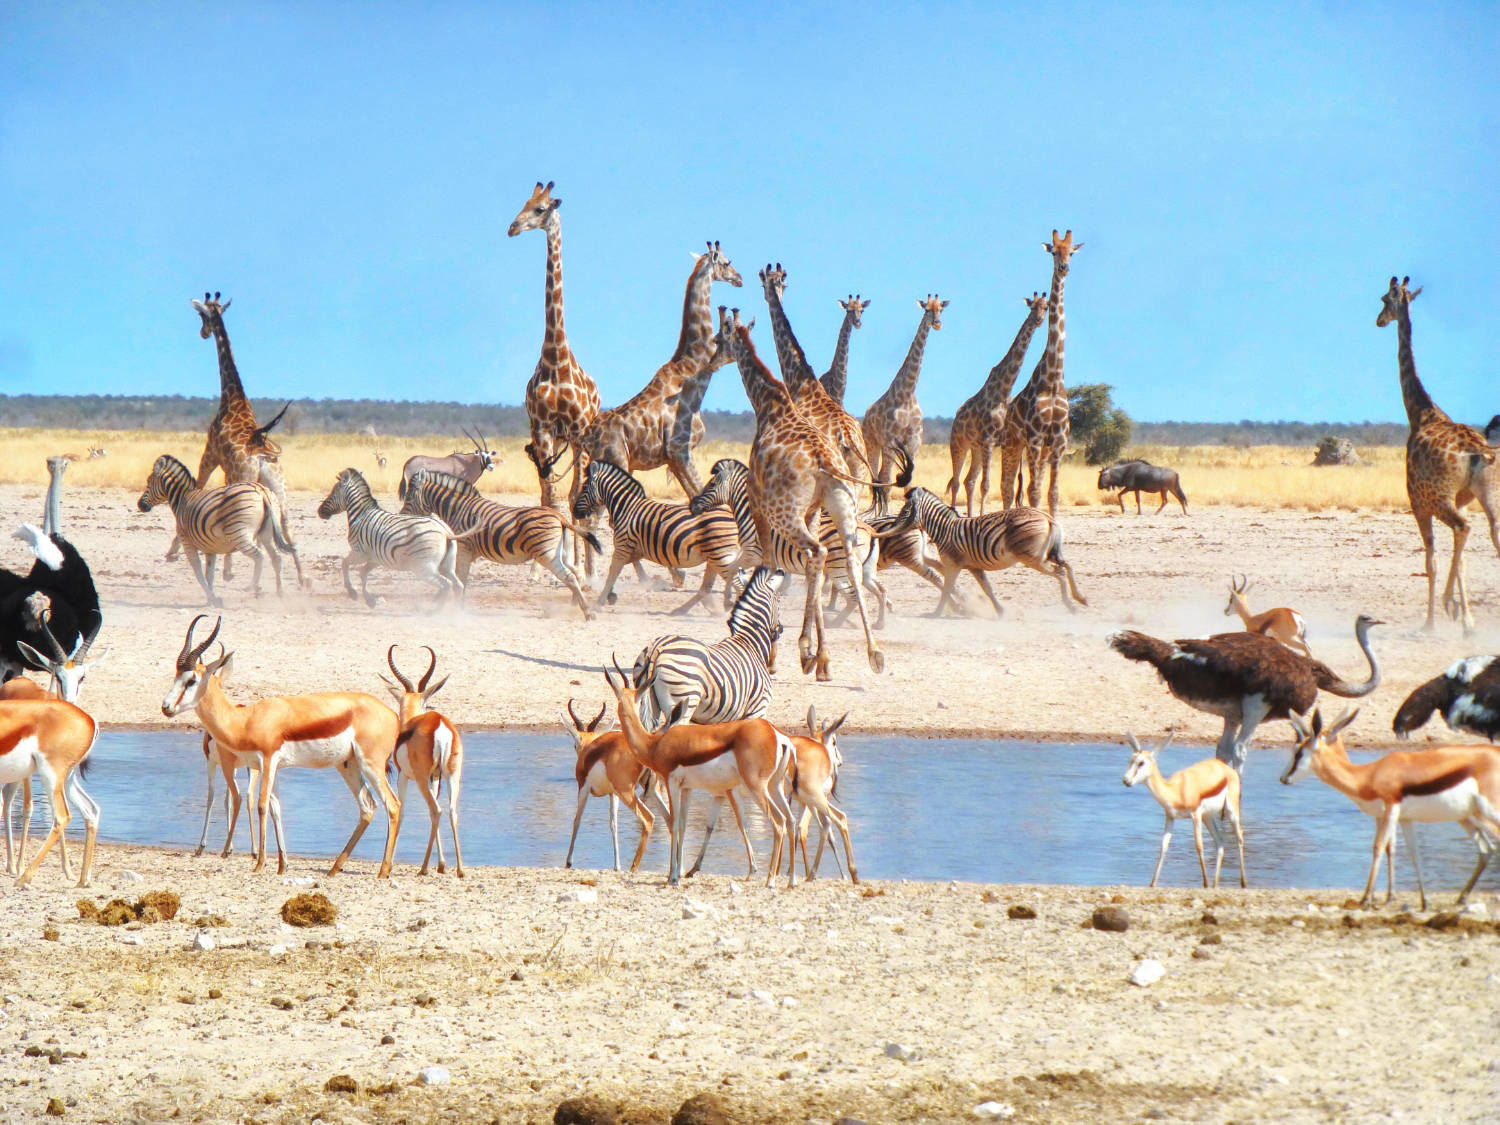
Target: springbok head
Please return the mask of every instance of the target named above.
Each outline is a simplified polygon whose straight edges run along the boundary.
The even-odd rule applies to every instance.
[[[24,641],[17,641],[18,650],[37,668],[49,673],[59,699],[76,704],[82,682],[90,668],[107,658],[111,649],[107,648],[91,660],[87,658],[99,630],[86,637],[80,636],[70,652],[65,652],[46,621],[41,621],[40,626],[52,654],[45,655]]]
[[[429,701],[446,683],[449,675],[429,687],[429,682],[435,670],[437,657],[430,646],[422,646],[430,655],[429,667],[415,683],[398,669],[394,662],[394,653],[398,645],[392,644],[387,651],[388,666],[397,680],[393,681],[380,673],[380,677],[398,703],[403,723],[427,710]]]
[[[567,705],[564,725],[572,738],[576,754],[582,754],[591,743],[603,733],[599,728],[607,709],[607,703],[602,703],[598,713],[592,720],[586,723],[578,716],[573,707],[573,700],[570,696]]]
[[[824,723],[820,724],[815,705],[810,705],[807,715],[807,724],[810,737],[824,746],[828,753],[831,765],[836,772],[843,763],[843,759],[837,745],[837,731],[843,726],[849,715],[849,711],[831,724]]]
[[[1158,754],[1169,746],[1175,738],[1175,732],[1170,732],[1167,737],[1158,747],[1149,750],[1142,747],[1132,732],[1127,737],[1133,753],[1126,771],[1122,779],[1124,786],[1131,787],[1143,781],[1149,776],[1151,767],[1155,764]]]
[[[1241,573],[1238,577],[1231,575],[1231,589],[1226,607],[1224,611],[1224,617],[1233,616],[1237,613],[1242,612],[1249,613],[1248,604],[1245,597],[1249,584],[1247,577]]]
[[[1311,771],[1319,751],[1330,746],[1342,750],[1341,732],[1352,723],[1359,712],[1359,708],[1346,711],[1325,729],[1320,709],[1315,708],[1309,718],[1293,713],[1288,716],[1297,738],[1292,758],[1287,768],[1280,777],[1281,783],[1291,785]]]
[[[195,706],[201,700],[211,677],[228,675],[234,653],[224,651],[221,643],[218,659],[205,664],[202,656],[219,635],[223,617],[218,618],[208,638],[194,645],[194,631],[206,615],[199,614],[190,624],[182,647],[176,659],[176,675],[162,703],[162,713],[170,718]]]

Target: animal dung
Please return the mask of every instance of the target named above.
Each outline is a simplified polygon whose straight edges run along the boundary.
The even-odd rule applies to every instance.
[[[1034,908],[1023,904],[1017,904],[1009,907],[1007,914],[1010,919],[1015,920],[1031,920],[1037,918],[1037,913]]]
[[[281,917],[287,924],[299,927],[322,925],[331,925],[337,917],[337,909],[325,895],[320,893],[294,895],[285,902],[281,909]]]
[[[1093,913],[1091,921],[1092,929],[1107,932],[1127,932],[1130,923],[1128,913],[1122,908],[1110,906],[1096,909]]]

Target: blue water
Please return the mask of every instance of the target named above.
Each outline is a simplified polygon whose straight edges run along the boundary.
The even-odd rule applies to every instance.
[[[839,739],[845,760],[836,800],[850,817],[856,862],[863,877],[1019,883],[1141,884],[1148,882],[1161,837],[1162,815],[1143,786],[1127,790],[1120,782],[1130,754],[1120,747],[874,737]],[[563,863],[576,802],[571,743],[561,734],[467,733],[460,817],[467,864],[545,866]],[[1282,751],[1256,751],[1245,770],[1243,800],[1249,880],[1254,887],[1361,888],[1368,870],[1375,821],[1314,778],[1289,788],[1278,783],[1289,756]],[[102,806],[102,840],[195,847],[203,820],[205,777],[200,735],[186,728],[180,732],[104,732],[93,754],[86,788]],[[295,856],[332,856],[341,849],[357,816],[353,798],[334,771],[286,770],[277,778],[289,848]],[[1418,825],[1424,874],[1430,890],[1461,887],[1474,863],[1474,847],[1455,825]],[[606,868],[611,862],[606,801],[590,801],[579,835],[574,865]],[[1189,822],[1178,822],[1161,884],[1194,886],[1199,878]],[[425,803],[413,792],[397,850],[398,863],[420,863],[428,826]],[[727,811],[711,845],[706,871],[744,873],[743,852]],[[355,855],[379,860],[386,829],[378,814]],[[1209,751],[1174,747],[1160,758],[1164,772],[1182,768]],[[642,867],[665,870],[666,826],[659,824]],[[639,834],[634,817],[621,808],[621,849],[627,864]],[[761,861],[768,854],[769,836],[757,812],[746,818]],[[221,778],[209,845],[216,850],[224,839]],[[696,796],[688,854],[695,854],[706,797]],[[1397,859],[1398,886],[1414,886],[1403,849]],[[1238,883],[1232,845],[1225,858],[1225,884]],[[1499,862],[1485,874],[1480,887],[1500,890]],[[49,823],[39,796],[34,832]],[[236,847],[249,849],[243,816]]]

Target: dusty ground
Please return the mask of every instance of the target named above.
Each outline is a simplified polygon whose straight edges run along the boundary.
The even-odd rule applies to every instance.
[[[0,1046],[12,1061],[0,1083],[0,1119],[29,1120],[58,1097],[68,1119],[95,1121],[549,1121],[557,1102],[585,1090],[621,1102],[629,1120],[664,1122],[688,1094],[717,1091],[737,1121],[960,1121],[989,1099],[1013,1108],[1015,1121],[1488,1121],[1500,1103],[1500,941],[1491,922],[1500,902],[1446,930],[1422,926],[1428,915],[1346,910],[1341,893],[1118,891],[1133,920],[1127,934],[1098,934],[1085,924],[1113,889],[819,883],[788,893],[709,876],[678,892],[658,876],[479,868],[467,879],[374,881],[366,864],[327,881],[317,860],[295,860],[288,876],[315,877],[341,910],[334,930],[291,931],[277,913],[294,886],[230,860],[103,845],[93,899],[169,888],[183,897],[179,920],[129,931],[76,922],[76,898],[51,858],[30,892],[5,891]],[[1382,743],[1403,694],[1460,655],[1500,650],[1500,568],[1480,533],[1471,539],[1471,587],[1482,633],[1467,640],[1450,624],[1419,634],[1425,588],[1409,516],[1210,508],[1152,519],[1087,507],[1065,512],[1068,551],[1091,607],[1070,617],[1047,579],[1018,569],[998,578],[1008,617],[924,620],[937,594],[904,571],[890,581],[896,611],[881,638],[891,671],[872,676],[855,629],[834,634],[834,684],[794,676],[786,649],[771,717],[793,723],[813,700],[824,713],[852,709],[851,729],[1094,741],[1176,727],[1206,744],[1219,725],[1173,701],[1151,672],[1109,653],[1103,637],[1123,623],[1169,637],[1220,630],[1230,571],[1249,572],[1256,605],[1294,604],[1310,619],[1313,651],[1354,680],[1366,674],[1349,627],[1361,609],[1391,622],[1374,636],[1387,679],[1354,729],[1360,744]],[[722,633],[717,616],[665,617],[684,595],[622,579],[620,605],[585,624],[555,585],[482,565],[467,610],[430,612],[427,590],[405,578],[379,578],[379,611],[345,600],[337,573],[344,529],[309,514],[320,496],[294,495],[294,525],[311,580],[308,591],[250,599],[247,566],[229,587],[224,638],[237,653],[232,696],[378,686],[385,644],[434,644],[454,677],[441,699],[446,712],[468,726],[553,726],[566,696],[603,699],[597,668],[613,649],[626,661],[657,632]],[[85,704],[107,724],[155,724],[184,626],[201,604],[186,563],[164,564],[166,517],[135,512],[133,491],[68,491],[65,528],[95,567],[114,651],[85,685]],[[39,517],[41,488],[2,486],[0,522]],[[1160,959],[1168,975],[1148,989],[1124,980],[1140,957]],[[215,951],[193,952],[194,919],[217,914]],[[448,1086],[415,1083],[430,1064],[452,1072]],[[22,565],[21,545],[2,539],[0,564]],[[357,1093],[324,1091],[335,1074],[353,1078]],[[891,1042],[915,1049],[910,1062],[885,1055]],[[1261,743],[1284,743],[1286,725],[1271,724]],[[1010,905],[1032,906],[1036,920],[1010,920]],[[791,639],[801,600],[784,611]]]
[[[1066,549],[1090,606],[1073,616],[1062,609],[1054,582],[1018,567],[993,578],[1008,615],[997,621],[968,576],[960,578],[976,616],[930,620],[937,592],[905,569],[886,570],[894,612],[878,637],[889,662],[886,676],[870,673],[857,623],[832,631],[833,682],[821,685],[796,673],[794,639],[801,620],[800,582],[783,601],[784,642],[771,718],[797,724],[812,701],[824,712],[851,710],[852,730],[1071,740],[1119,740],[1128,728],[1145,737],[1175,726],[1179,741],[1213,742],[1222,724],[1173,700],[1148,667],[1127,662],[1106,648],[1104,638],[1125,625],[1170,638],[1238,628],[1238,619],[1223,616],[1231,571],[1250,574],[1252,607],[1295,606],[1308,619],[1313,652],[1352,681],[1368,674],[1352,634],[1353,618],[1366,610],[1390,623],[1372,633],[1385,678],[1352,731],[1357,744],[1389,744],[1391,717],[1407,691],[1462,656],[1500,651],[1500,568],[1479,516],[1468,550],[1471,597],[1480,632],[1470,639],[1445,620],[1431,636],[1420,632],[1426,601],[1419,540],[1408,514],[1340,511],[1321,516],[1292,511],[1210,507],[1183,515],[1136,516],[1093,505],[1063,510]],[[372,584],[386,602],[375,611],[343,595],[339,562],[346,550],[344,518],[324,523],[312,514],[321,495],[293,493],[290,507],[310,585],[301,592],[251,598],[245,564],[227,586],[223,639],[237,653],[229,693],[241,699],[310,690],[359,689],[380,692],[385,646],[433,644],[453,677],[440,699],[446,713],[466,725],[552,729],[568,695],[598,704],[608,693],[597,670],[614,651],[627,666],[648,638],[683,631],[711,640],[724,634],[719,613],[666,616],[687,599],[653,569],[645,588],[627,570],[617,587],[619,602],[585,623],[551,575],[530,582],[526,568],[476,564],[468,609],[432,611],[431,587],[407,577],[376,572]],[[170,518],[164,510],[138,513],[133,491],[76,489],[65,493],[65,529],[91,562],[105,604],[111,657],[88,680],[86,702],[108,724],[164,725],[159,708],[186,625],[205,606],[186,561],[163,562]],[[40,486],[0,485],[0,523],[40,518]],[[0,565],[23,566],[29,559],[22,544],[0,536]],[[1259,744],[1286,744],[1289,726],[1276,722],[1264,728]],[[1446,729],[1436,722],[1423,735],[1446,739]]]
[[[252,878],[247,861],[105,846],[92,901],[170,888],[183,899],[177,920],[130,930],[77,921],[74,891],[50,865],[33,892],[7,892],[0,1045],[9,1062],[0,1084],[0,1117],[30,1121],[57,1097],[72,1121],[550,1121],[556,1104],[583,1091],[623,1104],[631,1121],[664,1123],[685,1098],[704,1089],[721,1095],[735,1122],[964,1121],[982,1101],[1008,1104],[1016,1121],[1362,1122],[1395,1118],[1427,1122],[1493,1121],[1500,1094],[1500,941],[1492,921],[1468,916],[1441,930],[1408,913],[1349,910],[1338,893],[1121,890],[1129,932],[1099,933],[1086,924],[1114,889],[818,882],[791,892],[705,876],[679,892],[652,875],[479,868],[464,880],[411,875],[376,884],[367,864],[329,880],[315,861],[294,861],[287,878],[315,878],[340,910],[336,926],[294,930],[277,913],[296,888],[270,873]],[[1167,976],[1146,989],[1125,980],[1143,956],[1161,961]],[[190,949],[202,916],[219,915],[212,952]],[[417,1075],[434,1064],[450,1071],[450,1085],[422,1086]],[[335,1074],[354,1079],[357,1093],[325,1091]],[[909,1062],[887,1056],[889,1043],[915,1051]],[[1015,905],[1033,908],[1035,920],[1009,918]]]

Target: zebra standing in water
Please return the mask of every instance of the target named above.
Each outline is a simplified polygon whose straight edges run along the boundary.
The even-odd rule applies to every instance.
[[[439,603],[450,591],[461,596],[465,587],[454,572],[458,538],[445,522],[433,516],[403,514],[385,511],[375,499],[364,477],[354,467],[341,471],[332,490],[317,508],[319,517],[326,520],[338,512],[347,512],[349,553],[343,561],[343,577],[348,596],[358,598],[349,575],[351,565],[361,564],[361,592],[367,605],[374,607],[378,600],[367,589],[369,571],[377,564],[425,576],[439,587]]]
[[[792,574],[805,574],[806,560],[801,551],[793,550],[784,537],[773,533],[769,557],[759,549],[758,534],[752,515],[749,493],[749,470],[745,463],[733,458],[722,458],[712,466],[710,478],[704,489],[690,501],[689,507],[693,512],[707,513],[717,505],[727,506],[733,515],[748,562],[762,562]],[[830,606],[840,590],[848,594],[852,589],[851,578],[842,544],[834,524],[819,512],[815,516],[819,536],[828,553],[824,569],[830,580]],[[876,599],[877,615],[873,628],[883,628],[887,606],[886,591],[876,576],[879,560],[874,541],[868,538],[871,528],[861,522],[856,531],[857,550],[863,553],[860,568],[860,583]],[[725,595],[733,596],[732,587]]]
[[[666,635],[651,640],[638,656],[631,671],[644,726],[652,730],[670,716],[686,722],[717,723],[764,716],[768,708],[776,642],[782,633],[778,600],[787,580],[785,572],[760,566],[749,577],[728,618],[729,637],[711,645],[680,635]],[[723,801],[716,796],[707,816],[703,844],[689,876],[700,868]],[[753,851],[731,794],[730,803],[744,843],[752,875],[755,871]]]
[[[453,527],[473,527],[472,533],[459,543],[455,570],[459,581],[467,587],[469,570],[476,557],[502,564],[536,563],[554,574],[570,591],[587,621],[591,616],[578,576],[567,560],[572,550],[569,536],[581,534],[597,552],[603,548],[592,532],[582,528],[556,509],[542,506],[507,507],[483,496],[471,482],[445,473],[420,469],[412,472],[406,483],[402,514],[434,515]]]
[[[1060,528],[1043,510],[1018,506],[977,517],[963,517],[924,487],[908,488],[906,503],[900,514],[897,526],[920,526],[929,536],[941,555],[944,582],[939,601],[931,616],[939,616],[952,596],[959,573],[968,569],[990,600],[998,616],[1004,612],[984,572],[1003,569],[1019,563],[1057,579],[1065,608],[1074,613],[1068,592],[1081,605],[1089,604],[1076,586],[1072,569],[1062,556],[1063,540]]]
[[[704,578],[696,595],[673,613],[684,614],[707,597],[715,576],[723,576],[726,586],[735,573],[742,552],[735,521],[723,513],[695,514],[688,506],[648,500],[643,487],[630,473],[606,461],[590,461],[572,515],[577,520],[586,520],[601,507],[607,511],[613,534],[613,548],[609,571],[599,597],[600,604],[613,604],[618,600],[612,588],[624,565],[643,559],[677,570],[704,564]]]
[[[300,559],[286,531],[283,511],[271,489],[257,483],[241,483],[200,490],[186,465],[166,453],[157,459],[136,506],[144,513],[163,501],[171,507],[176,525],[176,540],[181,542],[196,578],[212,606],[224,605],[213,589],[217,557],[237,552],[248,554],[254,562],[252,589],[259,595],[264,552],[270,556],[278,594],[282,593],[280,552],[290,554],[296,566],[299,586],[302,582]],[[199,554],[206,555],[206,576]]]

